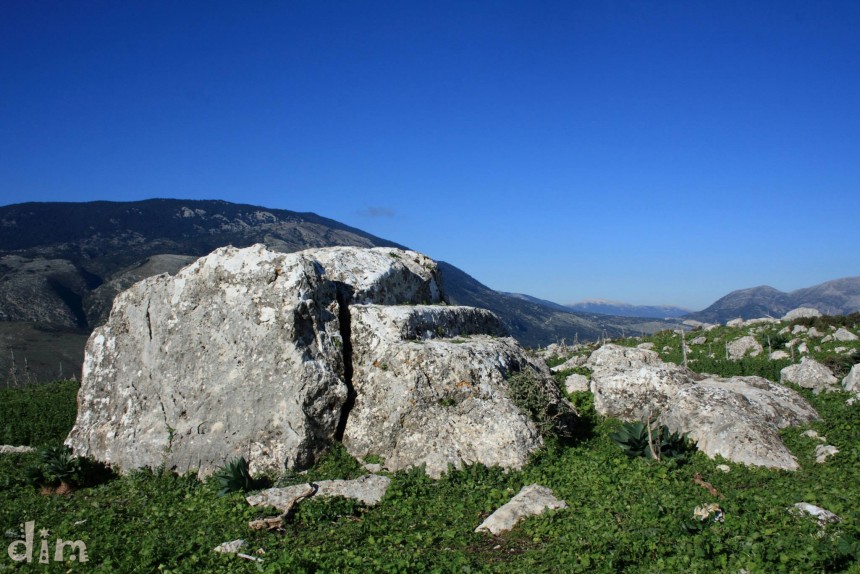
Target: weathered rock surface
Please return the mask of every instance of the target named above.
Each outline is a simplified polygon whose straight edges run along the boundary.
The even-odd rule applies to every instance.
[[[802,388],[811,389],[815,395],[823,391],[831,392],[830,391],[838,390],[838,380],[828,368],[811,358],[804,357],[800,363],[783,368],[780,372],[780,382],[783,383],[787,382],[796,384]]]
[[[847,342],[854,341],[858,340],[858,336],[843,327],[841,327],[833,333],[832,337],[836,340],[842,342]]]
[[[549,488],[536,484],[526,486],[507,503],[498,509],[485,519],[483,523],[476,528],[474,532],[487,531],[495,535],[511,530],[519,521],[530,516],[539,515],[549,509],[560,509],[567,508],[566,502],[555,497],[553,493]]]
[[[739,360],[748,354],[751,356],[757,356],[763,352],[763,347],[753,336],[745,336],[728,343],[727,348],[730,360]]]
[[[222,248],[171,275],[162,275],[141,281],[117,297],[107,323],[95,331],[88,342],[76,424],[66,441],[78,455],[92,456],[122,472],[135,468],[159,466],[206,475],[232,457],[245,456],[253,473],[307,467],[324,448],[340,437],[355,456],[380,455],[391,470],[424,464],[435,477],[452,465],[476,462],[518,469],[542,443],[534,423],[508,397],[506,377],[527,368],[533,370],[554,400],[566,404],[542,362],[532,360],[506,333],[497,316],[486,310],[445,305],[438,268],[432,260],[415,252],[386,248],[321,248],[283,255],[258,245],[246,249]]]
[[[414,309],[373,305],[355,305],[350,308],[353,346],[352,382],[357,396],[345,428],[343,442],[350,454],[360,459],[374,454],[384,459],[384,467],[392,471],[425,464],[428,475],[439,477],[451,463],[458,468],[464,463],[480,463],[518,469],[526,463],[530,454],[542,445],[540,434],[528,416],[517,408],[508,396],[506,377],[528,368],[538,375],[546,390],[560,403],[565,402],[542,362],[533,360],[511,339],[470,333],[470,325],[480,331],[495,323],[489,311],[456,307],[418,307]],[[403,326],[413,322],[410,313],[430,313],[436,314],[438,325],[455,324],[463,325],[455,338],[444,337],[450,333],[443,327],[442,338],[417,339]],[[467,321],[456,320],[463,313],[472,318]]]
[[[745,464],[793,470],[798,467],[796,460],[781,440],[778,430],[787,426],[803,424],[819,418],[817,413],[799,394],[787,388],[759,377],[733,377],[729,379],[702,376],[677,365],[665,363],[652,351],[605,345],[591,355],[588,365],[592,370],[592,389],[597,413],[628,421],[645,420],[650,416],[660,416],[660,421],[674,431],[685,433],[696,442],[699,449],[712,457],[720,455],[729,460]]]
[[[590,389],[590,383],[587,376],[575,373],[565,378],[565,390],[569,393],[587,391]]]
[[[782,318],[783,321],[792,321],[801,318],[813,318],[822,316],[821,312],[814,308],[800,307],[787,312]]]
[[[815,452],[815,456],[816,462],[820,464],[826,462],[827,459],[839,453],[840,452],[835,446],[831,445],[817,445]]]
[[[860,364],[855,364],[843,379],[842,384],[844,390],[850,392],[860,395]]]
[[[0,454],[21,454],[33,452],[35,448],[28,446],[0,445]]]
[[[254,472],[279,471],[286,467],[307,466],[334,436],[348,391],[344,378],[335,284],[324,279],[322,266],[308,253],[278,254],[259,245],[244,249],[221,248],[171,276],[161,275],[141,281],[117,297],[107,323],[94,331],[87,345],[76,423],[66,442],[79,455],[91,456],[120,470],[163,465],[182,471],[197,469],[205,476],[228,459],[244,454]]]
[[[257,494],[246,497],[248,504],[252,506],[270,506],[276,508],[284,514],[288,514],[296,504],[302,500],[313,497],[341,497],[357,500],[367,506],[374,506],[378,504],[386,493],[391,481],[388,477],[377,475],[367,475],[353,480],[326,480],[313,483],[306,483],[280,488],[272,488],[264,490]]]
[[[564,363],[563,363],[549,369],[554,373],[573,368],[584,365],[588,357],[585,355],[576,355],[566,360]]]

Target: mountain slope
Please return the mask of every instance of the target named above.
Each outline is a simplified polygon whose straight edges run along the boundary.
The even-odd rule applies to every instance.
[[[173,273],[193,260],[229,243],[240,248],[257,243],[285,252],[332,245],[402,247],[398,244],[317,215],[216,201],[157,199],[135,202],[31,203],[0,207],[0,321],[5,322],[4,348],[0,348],[0,382],[11,371],[13,350],[19,370],[27,359],[28,369],[53,378],[58,371],[79,372],[80,364],[55,364],[49,353],[28,354],[26,347],[14,342],[16,333],[25,333],[31,347],[45,348],[41,333],[64,349],[61,362],[72,356],[83,357],[83,345],[90,330],[105,321],[115,295],[140,279],[159,273]],[[540,300],[525,300],[492,291],[452,265],[442,264],[446,291],[452,302],[493,309],[523,345],[538,346],[561,340],[587,339],[664,328],[661,324],[639,323],[596,315],[578,314]]]
[[[680,307],[668,305],[657,305],[653,306],[639,305],[634,305],[625,303],[603,300],[587,300],[565,306],[573,311],[631,317],[654,318],[677,318],[688,314],[692,311]]]
[[[860,310],[860,277],[847,277],[830,281],[814,286],[793,291],[788,293],[766,286],[737,290],[721,298],[704,310],[690,314],[685,318],[714,323],[722,323],[735,318],[747,319],[770,316],[780,317],[792,309],[799,307],[807,307],[816,308],[824,314],[833,315],[849,314]]]

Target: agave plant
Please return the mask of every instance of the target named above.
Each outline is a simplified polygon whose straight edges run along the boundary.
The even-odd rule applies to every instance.
[[[68,447],[62,445],[46,447],[41,453],[41,472],[44,482],[51,485],[59,484],[54,492],[60,494],[67,493],[76,487],[81,480],[82,474],[81,459],[73,455]]]
[[[212,474],[220,487],[217,495],[222,496],[228,493],[240,491],[244,492],[256,489],[262,485],[262,481],[256,480],[251,476],[248,463],[244,457],[239,457],[229,461],[222,467],[217,470]]]
[[[624,423],[618,431],[610,434],[610,438],[624,450],[625,454],[632,458],[639,457],[654,458],[658,460],[665,458],[675,458],[684,456],[690,448],[690,444],[686,436],[677,432],[673,433],[665,426],[654,423],[639,421]]]

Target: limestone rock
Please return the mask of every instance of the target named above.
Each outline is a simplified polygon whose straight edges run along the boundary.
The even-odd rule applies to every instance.
[[[852,392],[856,394],[860,394],[860,364],[855,364],[851,369],[847,375],[843,378],[842,383],[843,388],[845,391]]]
[[[800,307],[792,310],[785,314],[782,318],[783,321],[792,321],[801,318],[813,318],[822,316],[821,312],[814,308]]]
[[[743,325],[745,321],[741,318],[735,318],[737,319],[733,319],[726,322],[726,326],[729,327],[739,327]]]
[[[821,343],[828,343],[833,341],[833,336],[831,335],[826,335],[821,339]]]
[[[802,333],[806,333],[809,329],[806,326],[802,325],[795,325],[791,332],[793,335],[797,335]]]
[[[811,338],[819,338],[823,337],[824,334],[819,331],[814,327],[811,327],[807,332],[807,336]]]
[[[706,343],[708,339],[704,336],[698,336],[690,341],[691,346],[692,345],[701,345]]]
[[[644,342],[646,343],[641,343],[637,345],[637,348],[647,350],[653,350],[655,346],[653,342]]]
[[[0,445],[0,454],[20,454],[33,452],[35,448],[28,446]]]
[[[391,481],[388,477],[377,475],[366,475],[357,479],[351,480],[326,480],[315,483],[299,484],[281,488],[272,488],[264,490],[257,494],[245,497],[250,506],[270,506],[275,508],[287,515],[299,501],[313,497],[341,497],[357,500],[367,506],[374,506],[378,504],[386,493]]]
[[[406,320],[399,308],[374,305],[355,305],[350,308],[353,345],[353,382],[356,398],[345,428],[343,442],[350,454],[361,460],[372,454],[383,458],[385,467],[392,471],[425,464],[428,475],[439,477],[451,463],[458,468],[464,463],[480,463],[518,469],[526,463],[530,454],[542,445],[540,434],[532,421],[508,398],[506,376],[528,368],[539,375],[545,392],[557,402],[567,404],[554,384],[543,362],[533,360],[511,339],[463,332],[459,338],[408,339],[403,336],[403,329],[384,326],[400,324]],[[486,318],[467,323],[475,325],[491,320],[491,312],[439,306],[438,314],[478,313]]]
[[[733,377],[729,379],[702,376],[676,365],[662,362],[656,353],[606,344],[593,353],[587,365],[591,368],[595,408],[600,414],[628,421],[643,420],[660,414],[660,421],[672,430],[686,434],[697,443],[699,449],[711,457],[720,455],[729,460],[746,464],[794,470],[798,467],[796,460],[782,442],[778,432],[782,427],[807,423],[818,418],[817,413],[801,396],[792,390],[759,377]]]
[[[146,278],[118,296],[106,324],[94,331],[87,343],[77,420],[66,442],[77,455],[91,456],[123,472],[140,467],[165,467],[183,472],[195,468],[204,476],[231,458],[244,454],[254,472],[279,472],[285,467],[307,467],[335,435],[348,390],[343,380],[343,366],[335,285],[324,279],[322,266],[307,252],[280,254],[257,245],[245,249],[221,248],[174,274]]]
[[[554,367],[550,368],[550,371],[554,373],[584,365],[588,358],[586,355],[577,355],[572,357],[563,363]]]
[[[549,488],[537,484],[533,484],[524,487],[507,503],[495,511],[476,528],[474,532],[487,531],[494,535],[510,530],[523,518],[542,514],[546,509],[560,509],[567,508],[566,502],[555,497]]]
[[[789,358],[791,356],[786,351],[778,350],[773,352],[769,355],[770,360],[781,360]]]
[[[815,452],[815,456],[816,462],[820,464],[826,462],[827,459],[841,452],[835,446],[829,445],[817,445]]]
[[[788,382],[796,384],[802,388],[811,389],[815,395],[823,391],[831,391],[838,390],[837,386],[838,380],[827,367],[808,357],[804,357],[800,364],[791,365],[780,370],[780,383]]]
[[[835,340],[842,342],[847,342],[854,341],[858,340],[858,336],[844,328],[845,327],[841,327],[832,335]]]
[[[575,373],[568,376],[565,380],[565,388],[568,393],[588,391],[590,387],[589,379],[584,375]]]
[[[730,359],[735,360],[739,360],[748,354],[751,356],[757,356],[763,352],[763,348],[753,336],[745,336],[730,342],[729,342],[727,347]]]
[[[235,554],[240,550],[247,545],[246,541],[242,539],[239,539],[228,542],[224,542],[213,549],[214,552],[220,553],[224,553]]]
[[[841,522],[841,518],[835,514],[827,510],[812,504],[803,502],[794,504],[791,510],[794,514],[811,516],[817,519],[819,523],[819,525],[823,527],[830,523]]]

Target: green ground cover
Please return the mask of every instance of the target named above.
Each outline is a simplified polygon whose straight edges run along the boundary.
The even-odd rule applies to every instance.
[[[159,471],[134,472],[64,496],[42,494],[31,484],[27,469],[40,463],[40,453],[0,456],[0,572],[590,572],[654,573],[659,572],[860,572],[860,404],[848,406],[846,393],[814,395],[802,391],[824,419],[807,427],[785,430],[784,439],[802,466],[797,473],[750,468],[694,453],[685,459],[659,461],[628,457],[610,437],[620,423],[593,413],[589,392],[571,396],[582,413],[582,432],[564,442],[552,441],[524,470],[507,473],[477,465],[431,480],[419,470],[392,474],[392,485],[380,505],[369,509],[342,499],[303,501],[282,532],[251,532],[247,522],[277,512],[247,506],[240,492],[218,497],[218,483]],[[74,383],[58,383],[0,392],[0,442],[41,446],[59,443],[70,428],[75,410]],[[472,531],[489,514],[524,486],[536,482],[549,487],[570,506],[523,522],[514,531],[497,537]],[[19,536],[19,524],[36,522],[34,561],[38,561],[39,529],[47,529],[52,550],[55,539],[81,540],[87,545],[89,562],[18,563],[9,559],[5,548]],[[708,372],[774,375],[775,366],[765,359],[748,359],[737,365],[723,364],[713,349],[747,329],[732,331],[723,328],[706,333],[707,343],[692,346],[687,360],[693,368]],[[307,474],[272,477],[279,485],[328,478],[350,478],[364,474],[360,464],[336,446]],[[815,520],[791,514],[787,509],[797,502],[813,503],[838,514],[842,521],[821,529]],[[816,430],[841,452],[823,464],[814,463],[815,440],[801,435],[808,427]],[[666,358],[680,361],[680,335],[664,332],[649,339]],[[216,545],[239,538],[249,541],[246,551],[263,561],[253,562],[211,551]],[[717,503],[724,514],[724,522],[693,519],[696,506]],[[698,473],[725,497],[713,495],[692,480]],[[818,355],[830,354],[837,345],[824,344]],[[718,471],[718,464],[729,464],[730,473]]]

